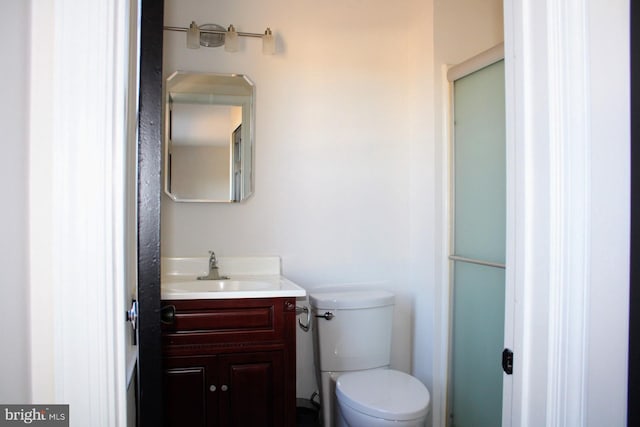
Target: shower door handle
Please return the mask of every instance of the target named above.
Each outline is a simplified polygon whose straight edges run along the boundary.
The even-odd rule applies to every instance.
[[[506,348],[505,348],[502,354],[502,365],[504,372],[508,375],[512,375],[513,373],[513,353],[510,349]]]

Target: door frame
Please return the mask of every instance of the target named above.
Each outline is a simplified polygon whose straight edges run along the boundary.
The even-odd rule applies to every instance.
[[[637,404],[640,399],[640,248],[640,111],[640,6],[638,2],[630,1],[630,18],[631,90],[631,222],[630,275],[630,307],[629,362],[627,425],[640,425],[640,408]]]
[[[164,2],[155,0],[142,0],[140,27],[140,60],[138,182],[138,245],[139,359],[138,379],[139,399],[138,425],[142,427],[153,427],[162,426],[162,373],[161,329],[160,320],[160,202],[161,198],[162,118],[162,65]]]
[[[616,0],[615,7],[603,0],[590,0],[553,4],[531,0],[505,0],[505,59],[507,94],[507,145],[513,144],[510,194],[513,200],[515,222],[511,240],[507,242],[507,264],[512,266],[516,306],[513,323],[515,360],[511,412],[511,417],[504,425],[550,425],[563,419],[578,423],[586,417],[588,397],[596,398],[599,392],[589,384],[600,384],[587,377],[601,371],[612,378],[602,390],[618,392],[619,380],[627,375],[627,342],[614,341],[614,358],[606,368],[602,359],[580,359],[575,366],[562,363],[592,344],[596,346],[604,341],[590,334],[599,332],[588,319],[625,329],[628,323],[627,298],[618,292],[628,290],[628,270],[623,247],[616,265],[626,265],[625,272],[603,266],[591,253],[624,231],[624,224],[609,238],[598,235],[597,247],[585,239],[594,223],[584,212],[594,212],[590,197],[593,189],[588,159],[593,147],[582,145],[572,146],[570,142],[591,140],[591,112],[583,106],[596,106],[591,92],[592,76],[583,75],[585,66],[599,73],[606,69],[623,80],[630,77],[610,64],[622,64],[629,50],[605,49],[610,45],[624,45],[619,7],[629,5],[627,0]],[[160,292],[160,151],[162,40],[163,3],[151,0],[143,0],[141,44],[139,219],[139,282],[141,341],[141,425],[155,426],[154,412],[161,401],[161,375],[159,318]],[[607,311],[605,315],[593,317],[589,291],[595,291],[590,280],[595,267],[612,276],[618,293],[606,302],[619,302],[621,315]],[[616,62],[590,63],[590,57],[609,53]],[[546,192],[555,185],[574,190],[567,205],[562,191]],[[588,251],[566,252],[563,245],[583,242]],[[591,401],[590,417],[612,413]],[[568,79],[562,70],[576,70],[582,85]],[[613,79],[608,89],[618,91],[629,86]],[[571,286],[568,293],[557,293],[564,283],[578,283],[583,286]],[[627,115],[616,135],[625,140]],[[616,395],[613,415],[618,417],[620,396]],[[554,132],[558,127],[569,133],[561,138]],[[577,214],[580,224],[573,228],[572,213]],[[602,167],[617,173],[614,166],[603,163]],[[554,151],[549,151],[549,141],[557,142]],[[557,118],[552,127],[547,121],[550,116]],[[569,271],[563,270],[563,265],[573,265]],[[549,258],[550,246],[556,255]]]
[[[29,94],[29,232],[30,398],[32,402],[69,404],[73,420],[80,425],[90,425],[96,421],[115,426],[127,426],[127,389],[131,365],[126,355],[127,325],[125,321],[128,254],[127,224],[129,208],[126,204],[129,132],[128,123],[137,119],[126,97],[131,96],[130,51],[131,11],[129,1],[44,0],[30,3],[30,20],[21,35],[30,39]]]
[[[506,261],[511,267],[510,279],[515,282],[514,344],[514,367],[511,417],[502,425],[621,425],[625,424],[627,370],[629,190],[628,183],[628,78],[628,1],[580,0],[565,2],[539,2],[535,0],[506,0],[505,5],[505,52],[507,103],[507,145],[513,147],[510,169],[513,222]]]

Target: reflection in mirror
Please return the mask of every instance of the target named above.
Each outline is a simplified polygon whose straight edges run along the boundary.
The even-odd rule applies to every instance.
[[[164,190],[174,201],[189,202],[240,202],[253,193],[253,159],[254,151],[253,131],[254,85],[246,76],[179,72],[167,78],[165,90],[164,157]]]

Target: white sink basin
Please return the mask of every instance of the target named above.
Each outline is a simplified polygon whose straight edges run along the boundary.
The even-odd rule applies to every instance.
[[[169,258],[163,259],[163,272],[161,284],[161,298],[165,300],[190,299],[220,299],[243,298],[298,297],[303,297],[307,294],[304,289],[280,275],[280,260],[276,257],[262,257],[258,258],[219,258],[220,274],[231,278],[222,280],[197,280],[197,277],[207,274],[208,258]]]
[[[195,277],[188,278],[182,277],[165,278],[162,283],[161,290],[161,297],[166,300],[177,299],[213,299],[246,298],[291,297],[300,297],[306,295],[306,291],[302,288],[281,276],[252,276],[250,277],[240,277],[223,280],[195,280]]]

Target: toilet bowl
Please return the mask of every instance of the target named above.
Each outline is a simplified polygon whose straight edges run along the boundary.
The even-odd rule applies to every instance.
[[[390,369],[376,369],[374,370],[354,372],[344,374],[339,377],[336,384],[336,397],[342,419],[338,425],[342,423],[344,427],[423,427],[429,410],[430,396],[425,386],[417,379],[405,373]]]

